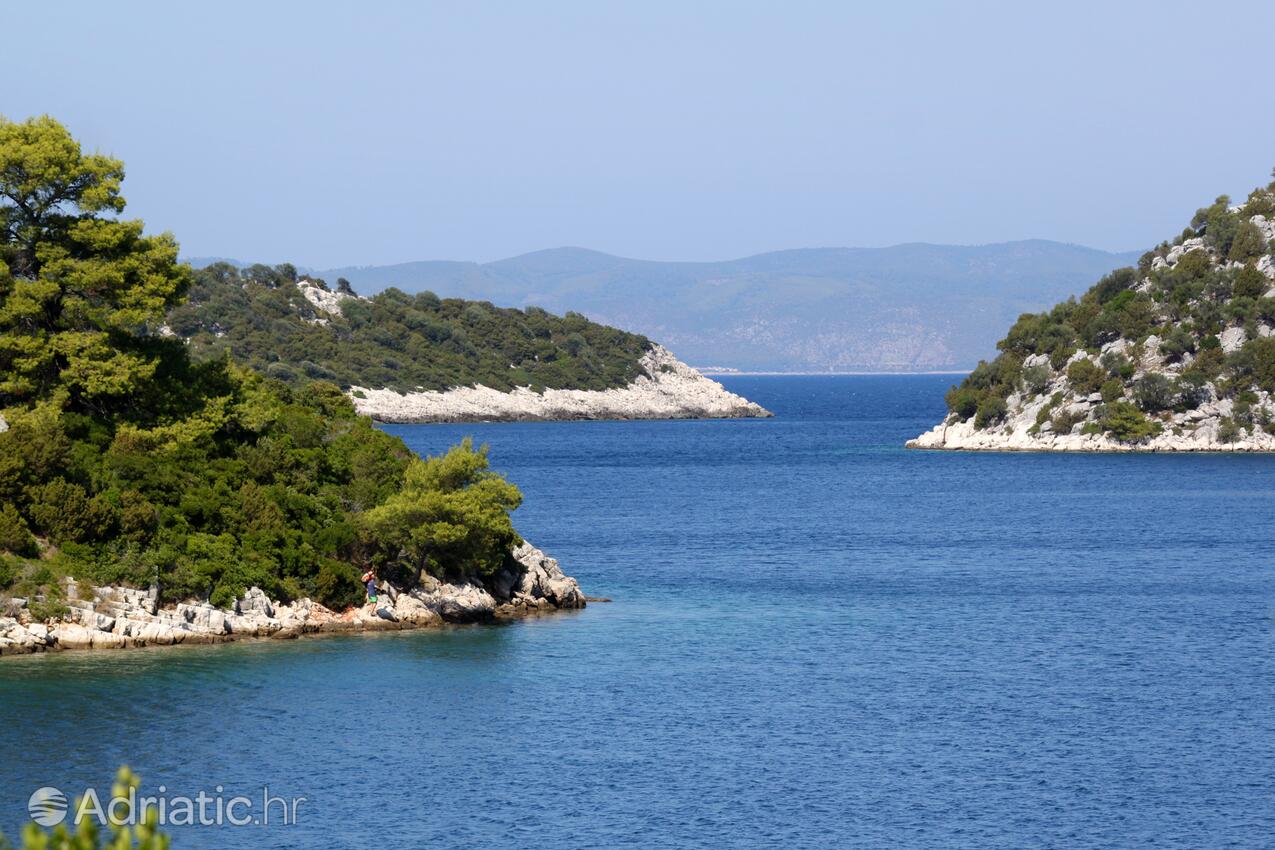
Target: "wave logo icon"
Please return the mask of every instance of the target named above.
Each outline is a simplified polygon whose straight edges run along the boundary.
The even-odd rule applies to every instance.
[[[66,817],[68,809],[68,799],[59,789],[52,787],[43,787],[38,789],[30,796],[28,804],[28,812],[32,820],[37,824],[44,827],[51,827],[62,823]]]

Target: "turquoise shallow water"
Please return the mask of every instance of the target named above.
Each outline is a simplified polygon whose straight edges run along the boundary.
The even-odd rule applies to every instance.
[[[932,377],[734,378],[725,382],[780,414],[769,421],[539,424],[391,427],[419,451],[438,451],[467,433],[491,444],[493,459],[527,494],[517,520],[525,536],[560,559],[591,594],[614,597],[583,612],[503,627],[9,660],[0,665],[0,825],[10,834],[25,818],[27,795],[44,784],[72,791],[101,781],[122,761],[175,794],[204,790],[307,797],[295,826],[177,829],[177,847],[591,847],[1248,848],[1275,846],[1275,457],[981,455],[905,452],[900,444],[937,420],[948,379]]]

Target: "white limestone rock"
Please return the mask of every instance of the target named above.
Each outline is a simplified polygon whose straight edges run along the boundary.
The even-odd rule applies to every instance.
[[[443,391],[424,391],[402,394],[390,389],[350,387],[349,394],[358,412],[380,421],[393,423],[625,419],[735,418],[771,416],[764,408],[735,394],[681,361],[657,344],[640,359],[645,372],[625,387],[601,391],[548,389],[539,394],[524,386],[505,392],[483,386],[458,387]]]
[[[1243,327],[1230,327],[1223,330],[1219,337],[1221,345],[1222,351],[1228,354],[1238,350],[1243,346],[1247,339],[1247,333]]]
[[[95,588],[91,599],[72,600],[70,615],[50,625],[30,623],[25,599],[7,600],[16,616],[0,616],[0,655],[23,654],[51,649],[102,649],[214,642],[245,637],[292,637],[315,632],[417,627],[487,621],[543,611],[584,607],[586,601],[575,579],[565,576],[556,561],[526,542],[512,551],[509,563],[494,579],[443,582],[426,575],[415,589],[401,591],[383,581],[381,602],[338,614],[313,600],[301,599],[288,604],[271,600],[260,588],[250,587],[229,611],[202,601],[189,601],[157,608],[158,589],[142,590],[114,587]]]
[[[331,315],[341,315],[341,304],[348,299],[364,300],[357,296],[323,289],[307,279],[300,279],[296,285],[301,294],[317,309]],[[321,320],[325,325],[327,320]]]

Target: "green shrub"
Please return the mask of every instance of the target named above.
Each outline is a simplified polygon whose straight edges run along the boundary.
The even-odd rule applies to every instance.
[[[963,386],[959,387],[953,386],[945,396],[945,401],[950,411],[963,421],[972,417],[976,414],[979,403],[979,393],[972,388]]]
[[[0,508],[0,551],[30,557],[37,554],[36,542],[25,521],[14,505],[10,504],[2,504]]]
[[[1122,397],[1124,393],[1124,386],[1122,381],[1117,378],[1112,378],[1101,384],[1100,391],[1103,402],[1110,402]]]
[[[1170,362],[1179,362],[1185,355],[1194,353],[1196,349],[1196,342],[1194,337],[1181,326],[1177,326],[1167,333],[1160,343],[1160,353]]]
[[[1148,373],[1134,383],[1132,389],[1133,398],[1140,409],[1149,413],[1153,413],[1172,408],[1176,396],[1173,384],[1168,377],[1160,373]]]
[[[62,619],[70,614],[70,608],[61,600],[52,599],[36,600],[28,600],[27,610],[32,622],[42,623]]]
[[[1181,410],[1193,410],[1208,400],[1209,394],[1206,387],[1210,378],[1200,370],[1192,368],[1181,375],[1174,388],[1177,398],[1177,408]]]
[[[1129,402],[1116,401],[1104,406],[1099,421],[1103,429],[1115,439],[1124,442],[1137,442],[1158,435],[1162,430],[1162,426],[1158,423],[1148,419],[1138,408]]]
[[[1197,280],[1203,278],[1212,268],[1212,260],[1207,251],[1195,249],[1182,254],[1173,270],[1181,280]]]
[[[1038,364],[1024,369],[1022,375],[1023,388],[1026,393],[1033,396],[1043,392],[1049,381],[1052,372],[1043,365]]]
[[[1051,421],[1051,428],[1054,433],[1060,435],[1066,435],[1070,434],[1076,425],[1086,420],[1086,414],[1078,411],[1074,411],[1064,410],[1055,415]]]
[[[44,484],[33,485],[28,492],[29,514],[38,529],[56,543],[75,542],[85,542],[101,538],[107,534],[113,521],[110,505],[102,500],[92,496],[80,485],[59,477]]]
[[[1254,299],[1261,298],[1270,286],[1270,282],[1263,273],[1250,263],[1238,270],[1235,274],[1233,282],[1233,296]]]
[[[1265,188],[1258,188],[1251,192],[1241,213],[1248,218],[1257,215],[1263,215],[1267,217],[1275,216],[1275,194]]]
[[[1050,365],[1055,370],[1059,370],[1063,368],[1077,349],[1075,346],[1067,345],[1054,350],[1050,355]]]
[[[331,560],[326,560],[321,564],[315,580],[315,599],[327,607],[338,611],[357,606],[362,603],[364,596],[364,587],[360,581],[360,573],[356,568],[349,564]]]
[[[1003,421],[1007,414],[1007,405],[1006,400],[997,396],[987,396],[978,404],[975,420],[975,427],[982,429]]]
[[[1117,351],[1108,351],[1102,355],[1099,361],[1100,365],[1114,377],[1127,379],[1133,375],[1135,368],[1133,364],[1125,354]]]
[[[1078,394],[1085,395],[1097,392],[1107,377],[1107,373],[1088,358],[1075,360],[1067,369],[1067,378],[1073,388]]]
[[[1103,276],[1089,292],[1101,305],[1121,299],[1131,298],[1133,294],[1130,290],[1137,282],[1137,271],[1130,267],[1123,267]]]
[[[1219,442],[1226,443],[1234,442],[1240,438],[1242,434],[1242,429],[1235,419],[1227,417],[1220,420],[1217,438]]]
[[[1250,221],[1244,221],[1238,225],[1227,255],[1231,261],[1240,262],[1245,262],[1262,255],[1266,249],[1266,241],[1261,230]]]
[[[1275,337],[1262,337],[1248,341],[1245,347],[1252,351],[1254,376],[1257,386],[1269,392],[1275,392]]]

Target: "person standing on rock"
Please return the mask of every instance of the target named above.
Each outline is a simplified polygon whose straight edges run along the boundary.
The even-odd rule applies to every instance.
[[[377,586],[377,577],[374,567],[363,574],[362,579],[366,588],[368,602],[375,605],[378,601]]]

